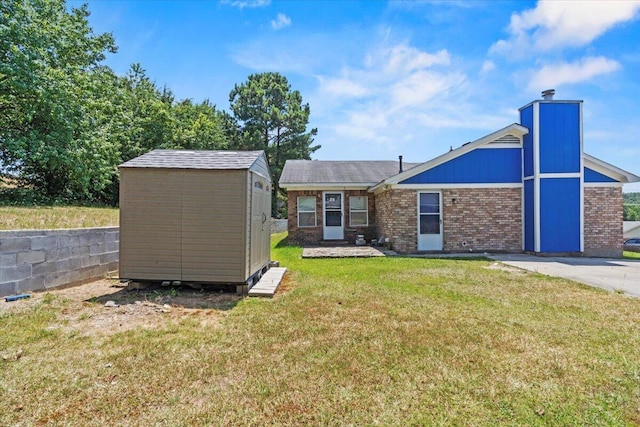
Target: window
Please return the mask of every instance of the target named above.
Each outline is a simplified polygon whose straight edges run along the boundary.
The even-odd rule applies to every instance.
[[[354,196],[349,198],[350,224],[350,226],[368,226],[368,197],[364,196]]]
[[[316,227],[316,197],[297,197],[298,211],[298,227]]]

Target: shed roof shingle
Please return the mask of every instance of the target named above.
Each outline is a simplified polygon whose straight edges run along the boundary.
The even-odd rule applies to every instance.
[[[250,169],[254,163],[263,153],[263,151],[217,151],[195,150],[172,150],[156,149],[124,163],[118,167],[124,168],[161,168],[184,169],[218,169],[237,170]]]
[[[399,173],[399,163],[395,161],[328,161],[306,160],[287,160],[280,179],[280,185],[284,187],[294,184],[343,184],[347,183],[354,184],[374,184]],[[418,163],[403,163],[404,170],[414,167]]]

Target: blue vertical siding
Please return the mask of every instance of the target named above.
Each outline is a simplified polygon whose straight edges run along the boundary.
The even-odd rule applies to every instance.
[[[532,176],[534,172],[533,163],[533,136],[534,138],[533,129],[534,131],[533,122],[533,104],[520,111],[520,124],[529,129],[529,133],[523,136],[524,176],[527,177]]]
[[[533,252],[535,249],[535,237],[534,190],[534,180],[525,180],[524,185],[524,250]]]
[[[399,183],[401,184],[441,183],[445,184],[454,183],[520,183],[522,174],[521,157],[521,148],[476,149],[433,168],[413,176]]]
[[[580,252],[580,178],[550,178],[540,180],[540,252]]]
[[[540,102],[539,113],[539,139],[540,173],[580,173],[581,148],[580,143],[580,103],[548,103]]]
[[[620,182],[616,180],[600,173],[591,169],[584,167],[584,182],[597,183],[597,182],[604,183],[611,183]]]

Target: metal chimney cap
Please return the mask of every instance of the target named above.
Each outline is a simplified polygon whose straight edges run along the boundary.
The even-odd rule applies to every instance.
[[[555,90],[553,89],[548,89],[543,91],[542,92],[542,96],[544,100],[553,100],[553,97],[555,93]]]

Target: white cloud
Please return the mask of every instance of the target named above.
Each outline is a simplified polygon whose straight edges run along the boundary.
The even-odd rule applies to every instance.
[[[271,25],[272,29],[277,30],[279,30],[285,27],[290,26],[292,21],[291,20],[288,16],[282,13],[278,13],[276,19],[271,21]]]
[[[392,152],[400,145],[427,144],[429,129],[458,128],[495,130],[496,124],[500,127],[509,122],[505,114],[479,111],[466,100],[471,88],[467,74],[452,65],[452,58],[447,50],[428,52],[404,43],[384,45],[368,50],[360,64],[343,68],[335,77],[318,76],[318,93],[314,95],[314,105],[319,108],[327,119],[332,141],[349,141],[350,147],[359,146],[366,150],[373,150],[372,143],[376,146],[375,150]],[[468,120],[475,116],[481,116],[483,120]]]
[[[548,51],[560,48],[584,46],[600,36],[616,25],[637,18],[640,7],[640,1],[631,0],[621,1],[539,1],[535,8],[526,10],[519,14],[513,14],[508,29],[510,36],[507,40],[500,40],[491,47],[490,52],[511,55],[521,55],[532,50],[537,51]]]
[[[440,73],[429,71],[417,71],[404,78],[392,86],[391,91],[396,107],[403,107],[418,106],[423,104],[439,95],[443,95],[453,88],[458,87],[464,83],[465,79],[464,75],[457,73]]]
[[[264,7],[268,6],[271,2],[271,0],[222,0],[222,4],[227,4],[231,6],[239,9],[250,8],[257,8]]]
[[[433,54],[428,53],[412,47],[401,44],[388,49],[384,49],[380,52],[381,56],[381,60],[386,62],[385,66],[387,73],[410,72],[430,67],[434,65],[450,65],[450,54],[445,50],[441,50]]]
[[[528,90],[540,90],[552,87],[556,88],[562,85],[578,83],[587,81],[599,75],[611,73],[620,69],[621,65],[616,61],[603,57],[586,57],[578,62],[568,63],[560,63],[544,66],[539,70],[533,73],[528,85]]]
[[[369,94],[369,90],[355,81],[344,78],[332,78],[318,77],[324,92],[329,95],[337,97],[358,98],[365,96]]]
[[[482,67],[480,73],[482,74],[486,74],[494,70],[496,67],[494,62],[489,60],[485,60],[482,65]]]

